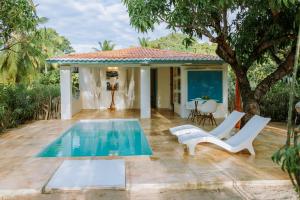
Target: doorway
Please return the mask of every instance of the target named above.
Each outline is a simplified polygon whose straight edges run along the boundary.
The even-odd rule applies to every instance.
[[[153,109],[157,108],[157,69],[151,69],[151,108],[155,108]]]

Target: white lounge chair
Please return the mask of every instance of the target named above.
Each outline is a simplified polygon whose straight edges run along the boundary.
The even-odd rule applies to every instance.
[[[183,138],[189,135],[203,135],[208,134],[212,135],[221,139],[228,136],[230,132],[234,127],[241,119],[245,114],[246,113],[235,111],[234,111],[220,124],[214,129],[212,131],[208,132],[193,125],[185,125],[179,126],[172,128],[169,129],[171,133],[179,138],[183,137]]]
[[[206,142],[215,144],[216,145],[221,147],[230,152],[235,153],[240,151],[246,149],[253,155],[255,155],[255,152],[252,143],[253,141],[257,136],[269,122],[271,120],[270,118],[266,118],[255,115],[255,116],[251,118],[247,124],[237,133],[235,135],[224,141],[216,137],[211,135],[209,136],[198,136],[198,137],[182,139],[181,142],[182,143],[187,145],[189,152],[190,156],[195,154],[195,148],[197,144]]]

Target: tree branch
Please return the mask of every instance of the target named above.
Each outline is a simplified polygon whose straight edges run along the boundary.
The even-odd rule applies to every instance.
[[[222,15],[223,19],[223,31],[227,36],[228,34],[228,26],[227,13],[227,9],[224,8],[223,11]]]
[[[251,54],[250,58],[251,62],[248,64],[250,64],[256,60],[264,52],[269,49],[274,47],[275,45],[287,40],[294,39],[296,39],[296,36],[293,34],[286,34],[282,36],[275,39],[261,41],[253,51]]]
[[[214,37],[213,36],[208,29],[204,28],[200,30],[199,30],[202,34],[209,38],[210,41],[214,43],[218,42],[216,41],[218,40]],[[198,30],[195,31],[198,32]]]
[[[264,51],[269,48],[273,47],[274,45],[282,42],[286,40],[292,39],[296,39],[297,38],[296,35],[292,34],[286,34],[278,38],[274,39],[273,39],[266,41],[261,42],[261,44],[259,44],[256,50],[258,54],[262,53]]]
[[[285,76],[291,73],[293,69],[293,64],[295,57],[295,45],[291,50],[290,52],[285,59],[285,61],[278,65],[277,69],[258,84],[254,92],[254,95],[255,99],[259,101],[264,94],[270,89],[270,87]]]
[[[271,49],[270,54],[276,63],[279,65],[284,61],[282,60],[278,57],[274,51],[274,49]]]

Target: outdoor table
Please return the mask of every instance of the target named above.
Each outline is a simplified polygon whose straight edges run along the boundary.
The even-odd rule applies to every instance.
[[[206,102],[206,100],[204,100],[201,98],[194,98],[196,99],[191,99],[193,103],[194,101],[194,107],[191,111],[188,117],[188,120],[190,117],[191,121],[195,122],[193,121],[197,118],[196,117],[201,115],[201,113],[199,111],[198,106],[200,102],[202,104]]]

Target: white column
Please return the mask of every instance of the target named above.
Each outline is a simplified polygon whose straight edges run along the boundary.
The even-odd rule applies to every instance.
[[[61,119],[71,119],[72,117],[72,84],[71,73],[71,69],[70,67],[62,66],[60,68],[60,82],[61,100]]]
[[[189,113],[188,112],[186,108],[187,98],[188,83],[187,80],[187,71],[185,66],[181,66],[180,69],[181,72],[180,73],[181,77],[180,75],[181,86],[180,90],[181,96],[180,113],[180,117],[183,118],[187,118]]]
[[[143,118],[151,118],[151,94],[150,87],[151,83],[150,76],[150,68],[149,66],[147,67],[141,67],[140,72],[140,117]]]

